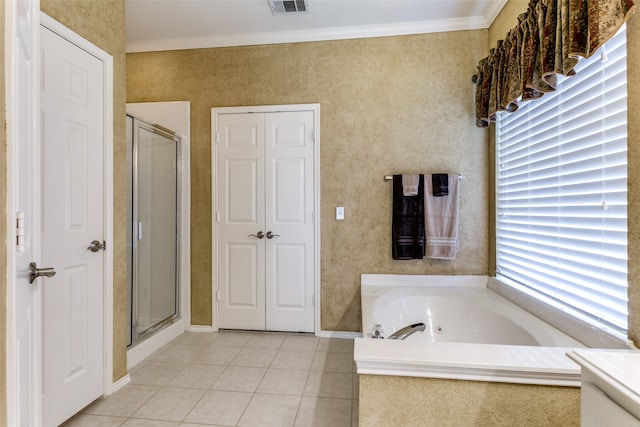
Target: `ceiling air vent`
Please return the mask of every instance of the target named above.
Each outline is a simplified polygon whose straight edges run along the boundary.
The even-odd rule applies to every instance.
[[[308,4],[307,0],[268,0],[270,6],[273,14],[305,13],[308,12]]]

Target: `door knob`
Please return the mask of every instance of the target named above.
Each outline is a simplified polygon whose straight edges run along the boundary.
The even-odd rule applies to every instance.
[[[259,239],[261,239],[265,237],[265,233],[262,231],[260,231],[256,234],[258,235],[253,234],[249,234],[248,237],[255,237]]]
[[[274,234],[270,231],[269,230],[266,234],[266,236],[268,239],[272,239],[273,237],[277,237],[281,236],[278,234]]]
[[[33,283],[37,277],[45,277],[49,278],[55,276],[56,272],[55,272],[53,267],[43,268],[37,268],[37,264],[34,262],[30,262],[30,283]]]
[[[97,252],[100,250],[106,250],[106,242],[101,243],[97,240],[93,240],[90,244],[88,248],[91,252]]]

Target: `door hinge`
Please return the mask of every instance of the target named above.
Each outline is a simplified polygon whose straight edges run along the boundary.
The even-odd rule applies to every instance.
[[[312,306],[315,306],[316,302],[315,301],[315,294],[316,293],[312,294]]]
[[[219,144],[220,142],[220,137],[218,132],[216,132],[216,144]]]
[[[216,222],[219,223],[220,221],[220,212],[218,211],[216,211]]]
[[[24,212],[16,212],[16,252],[24,252],[25,246],[25,225]]]
[[[315,143],[315,131],[316,130],[312,129],[311,138],[313,143]]]
[[[219,289],[216,293],[216,301],[218,301],[219,303],[220,299],[220,292]]]

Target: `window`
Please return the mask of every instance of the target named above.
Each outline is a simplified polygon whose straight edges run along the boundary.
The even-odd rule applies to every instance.
[[[497,274],[511,285],[524,292],[611,332],[627,335],[627,113],[626,34],[624,26],[600,51],[587,60],[581,60],[576,68],[577,76],[561,79],[556,92],[545,94],[541,99],[523,103],[515,113],[500,113],[497,122]]]

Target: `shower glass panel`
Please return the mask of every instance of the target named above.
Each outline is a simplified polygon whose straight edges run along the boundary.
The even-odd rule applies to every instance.
[[[128,294],[131,320],[130,325],[130,345],[150,335],[157,330],[178,318],[178,238],[179,138],[157,127],[145,123],[137,119],[128,117],[132,134],[131,149],[131,183],[127,198],[131,208],[128,215],[130,221],[127,228],[128,248],[128,265],[130,288]]]

